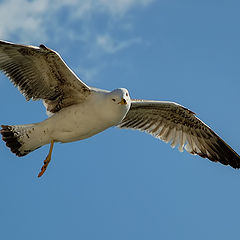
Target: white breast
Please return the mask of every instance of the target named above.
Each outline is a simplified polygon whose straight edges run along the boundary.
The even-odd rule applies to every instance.
[[[71,106],[63,109],[49,118],[43,122],[41,124],[43,128],[48,131],[52,139],[59,142],[70,142],[79,140],[87,138],[92,136],[108,128],[118,124],[125,116],[129,108],[128,106],[112,105],[106,98],[106,94],[100,93],[95,93],[90,96],[84,103],[76,105]]]

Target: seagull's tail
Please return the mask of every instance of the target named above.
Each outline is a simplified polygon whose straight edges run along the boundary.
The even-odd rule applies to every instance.
[[[6,144],[11,150],[14,153],[19,157],[24,156],[47,143],[44,142],[46,141],[42,141],[41,135],[38,130],[37,124],[27,124],[25,125],[16,125],[12,126],[6,125],[1,125],[2,129],[0,131],[1,135],[2,133],[2,138],[6,143]]]

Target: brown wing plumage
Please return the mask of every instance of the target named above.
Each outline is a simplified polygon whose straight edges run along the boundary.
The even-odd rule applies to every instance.
[[[124,119],[117,127],[135,129],[149,133],[158,138],[166,142],[171,142],[172,147],[179,145],[179,150],[181,151],[185,150],[192,154],[196,154],[204,158],[207,158],[215,162],[219,162],[225,165],[229,165],[235,168],[240,168],[240,156],[227,144],[212,130],[208,126],[195,116],[193,112],[178,104],[170,102],[155,101],[133,100],[129,111]]]
[[[32,99],[33,100],[43,99],[46,107],[48,111],[53,113],[58,111],[62,108],[82,101],[86,98],[91,91],[91,89],[78,78],[64,62],[58,53],[42,45],[38,47],[20,45],[2,41],[0,41],[0,70],[8,76],[14,85],[18,87],[21,92],[26,98],[28,100]]]

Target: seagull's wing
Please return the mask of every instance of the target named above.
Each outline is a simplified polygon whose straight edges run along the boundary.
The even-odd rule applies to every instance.
[[[170,141],[172,148],[179,144],[179,149],[181,152],[185,148],[189,153],[198,155],[204,158],[207,158],[215,162],[219,162],[225,165],[230,165],[234,168],[240,168],[240,156],[227,144],[212,130],[208,126],[195,116],[193,112],[178,104],[171,102],[153,101],[137,100],[133,100],[129,111],[126,116],[118,126],[121,128],[129,128],[147,132],[160,139],[166,142]]]
[[[43,99],[46,107],[48,111],[54,113],[67,106],[83,101],[91,92],[91,88],[81,81],[64,62],[58,53],[42,45],[38,47],[21,45],[11,43],[3,41],[0,41],[0,70],[8,76],[14,85],[18,87],[21,93],[25,96],[27,100],[34,100]]]

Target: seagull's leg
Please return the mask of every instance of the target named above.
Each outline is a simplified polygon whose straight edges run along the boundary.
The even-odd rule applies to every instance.
[[[41,169],[41,171],[38,175],[38,177],[41,177],[44,173],[46,170],[48,165],[51,160],[52,150],[53,150],[54,140],[51,140],[51,143],[49,152],[45,160],[44,159],[44,163]]]

